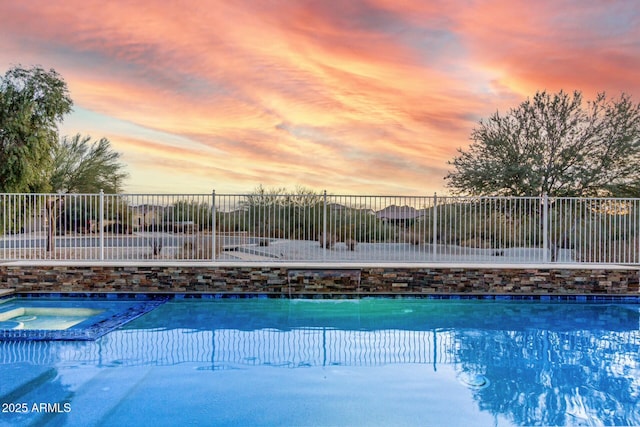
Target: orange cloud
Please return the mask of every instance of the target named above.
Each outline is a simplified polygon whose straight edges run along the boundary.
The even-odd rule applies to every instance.
[[[527,97],[539,89],[558,90],[581,90],[590,95],[603,91],[610,91],[616,94],[623,91],[640,97],[640,83],[633,72],[640,64],[639,50],[637,41],[640,36],[640,15],[636,4],[632,2],[537,2],[521,8],[514,7],[513,2],[502,0],[494,0],[477,4],[475,8],[465,8],[458,22],[460,32],[467,35],[466,40],[475,61],[495,74],[499,83]]]

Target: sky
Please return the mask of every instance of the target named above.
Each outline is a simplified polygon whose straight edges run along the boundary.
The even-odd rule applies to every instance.
[[[186,1],[0,0],[0,74],[17,65],[53,68],[66,80],[75,108],[60,127],[61,134],[107,137],[121,155],[129,176],[124,189],[130,193],[228,193],[253,191],[257,186],[293,189],[297,186],[335,194],[426,195],[447,193],[444,177],[453,167],[447,163],[471,143],[469,136],[480,120],[498,111],[504,113],[539,91],[580,90],[588,100],[603,91],[613,98],[624,92],[640,102],[640,3],[634,0],[343,0],[216,0]]]

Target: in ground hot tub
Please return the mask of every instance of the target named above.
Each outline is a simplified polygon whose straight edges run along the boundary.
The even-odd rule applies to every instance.
[[[26,294],[0,299],[0,340],[93,340],[152,310],[168,299],[163,296],[116,294]]]
[[[0,313],[0,328],[5,329],[49,330],[66,330],[76,325],[93,317],[102,314],[105,310],[100,309],[82,308],[46,307],[32,307],[28,306],[22,306]],[[9,327],[13,324],[13,328]]]

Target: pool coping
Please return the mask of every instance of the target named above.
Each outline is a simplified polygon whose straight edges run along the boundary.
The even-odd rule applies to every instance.
[[[116,261],[104,260],[0,260],[0,266],[25,266],[34,267],[38,266],[69,267],[79,266],[132,267],[248,267],[322,269],[342,269],[365,268],[431,268],[438,269],[442,268],[499,269],[541,269],[598,270],[640,270],[640,265],[634,264],[608,263],[571,263],[549,262],[507,263],[465,262],[352,262],[319,261],[315,262],[291,261],[271,261],[255,262],[219,260],[194,260],[188,261],[166,260],[122,260]]]
[[[309,269],[349,269],[372,268],[396,268],[400,269],[415,268],[448,269],[544,269],[609,270],[640,270],[640,265],[615,263],[557,263],[553,262],[543,263],[506,263],[432,262],[427,263],[421,262],[257,262],[198,260],[187,261],[165,260],[116,261],[100,260],[21,260],[19,261],[0,261],[0,266],[27,266],[31,267],[44,266],[63,267],[86,266],[131,267],[237,267]]]

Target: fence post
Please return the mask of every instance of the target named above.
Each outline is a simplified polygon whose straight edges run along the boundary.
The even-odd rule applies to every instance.
[[[99,195],[99,204],[100,214],[99,218],[100,236],[100,260],[104,260],[104,250],[105,246],[104,241],[104,193],[101,188]]]
[[[212,241],[211,242],[212,252],[211,256],[213,261],[217,260],[216,259],[216,230],[217,226],[216,221],[216,194],[214,189],[212,192],[212,206],[211,213],[212,211],[211,228],[211,236]]]
[[[323,254],[323,261],[327,260],[326,259],[326,252],[327,246],[326,248],[327,240],[327,194],[325,189],[323,192],[323,231],[322,236],[323,242],[322,240]]]
[[[437,211],[437,193],[434,192],[433,201],[434,199],[433,208],[433,214],[432,237],[432,254],[434,258],[434,262],[437,254],[437,222],[438,218]]]
[[[543,194],[543,228],[542,233],[543,231],[543,262],[548,264],[549,260],[549,233],[548,214],[549,216],[548,207],[548,194]]]

